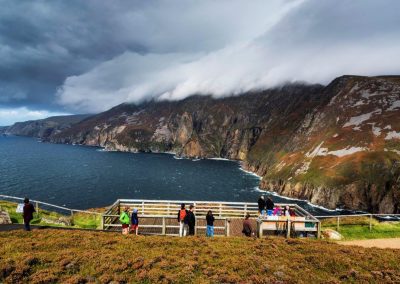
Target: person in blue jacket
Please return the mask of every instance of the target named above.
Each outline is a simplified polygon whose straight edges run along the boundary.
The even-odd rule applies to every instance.
[[[138,234],[138,228],[139,222],[138,213],[138,209],[134,208],[136,209],[133,209],[131,217],[131,232],[136,234],[137,236]]]

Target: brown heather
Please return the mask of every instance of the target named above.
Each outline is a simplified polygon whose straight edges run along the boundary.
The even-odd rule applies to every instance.
[[[398,250],[367,249],[359,247],[347,247],[324,241],[276,238],[258,239],[234,237],[208,239],[204,237],[189,237],[181,239],[175,237],[125,236],[115,233],[54,230],[42,230],[30,232],[17,231],[0,233],[0,282],[9,283],[170,283],[322,283],[356,282],[361,283],[400,283],[400,255]]]

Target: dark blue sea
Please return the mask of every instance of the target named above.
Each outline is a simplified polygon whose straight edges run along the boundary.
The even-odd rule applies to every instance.
[[[241,170],[239,163],[232,161],[202,159],[202,160],[177,159],[171,154],[128,153],[114,152],[108,152],[96,147],[43,143],[33,138],[8,136],[0,138],[0,194],[21,197],[27,196],[32,199],[76,209],[82,209],[109,206],[118,198],[147,199],[189,200],[228,201],[256,202],[261,193],[258,189],[259,177]],[[291,201],[300,205],[315,214],[333,214],[302,201]],[[276,196],[272,196],[275,202],[288,202],[288,200]]]

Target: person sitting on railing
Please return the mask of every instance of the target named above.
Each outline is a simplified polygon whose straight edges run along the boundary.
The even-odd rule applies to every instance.
[[[243,227],[242,232],[245,236],[250,237],[252,236],[253,229],[252,228],[250,219],[250,215],[251,214],[247,213],[243,222]]]
[[[181,208],[178,212],[178,217],[177,217],[179,224],[179,236],[181,237],[186,236],[187,232],[187,222],[186,217],[188,212],[189,211],[185,209],[185,204],[183,203],[181,204]]]
[[[206,235],[209,237],[213,237],[214,235],[214,223],[215,219],[213,215],[211,210],[209,210],[206,216],[207,226],[207,230]]]
[[[274,203],[272,199],[270,198],[272,197],[268,197],[266,201],[266,205],[267,213],[268,216],[272,216],[274,208]]]
[[[127,207],[126,206],[124,210],[121,214],[120,217],[120,221],[122,225],[122,234],[128,234],[129,232],[129,226],[130,222],[129,213],[129,208]]]
[[[189,210],[185,218],[185,224],[186,222],[189,228],[189,235],[195,235],[195,224],[196,220],[195,220],[194,207],[195,209],[194,205],[190,205]]]
[[[134,208],[131,216],[131,232],[136,234],[137,236],[138,234],[138,228],[139,222],[138,213],[138,209]]]
[[[33,218],[33,213],[36,212],[34,207],[32,203],[29,202],[29,198],[25,198],[24,201],[23,212],[24,226],[26,231],[30,231],[31,230],[30,225],[30,223]]]

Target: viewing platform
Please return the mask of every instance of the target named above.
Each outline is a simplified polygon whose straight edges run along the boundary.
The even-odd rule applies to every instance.
[[[102,228],[105,230],[120,230],[121,225],[119,221],[119,216],[121,212],[125,207],[129,207],[130,213],[135,207],[138,211],[139,221],[139,230],[141,234],[168,235],[177,236],[179,233],[179,225],[177,221],[177,215],[182,203],[184,203],[188,209],[189,205],[194,205],[194,213],[196,217],[195,235],[205,235],[206,227],[206,223],[205,216],[210,209],[215,217],[214,230],[215,236],[242,236],[242,226],[245,216],[249,214],[253,229],[258,237],[269,235],[282,235],[286,237],[307,236],[319,237],[321,229],[320,221],[308,212],[296,204],[276,203],[274,207],[279,207],[283,208],[287,206],[293,211],[295,216],[259,216],[258,207],[257,203],[235,202],[199,201],[177,200],[154,200],[132,199],[119,199],[102,215]]]

